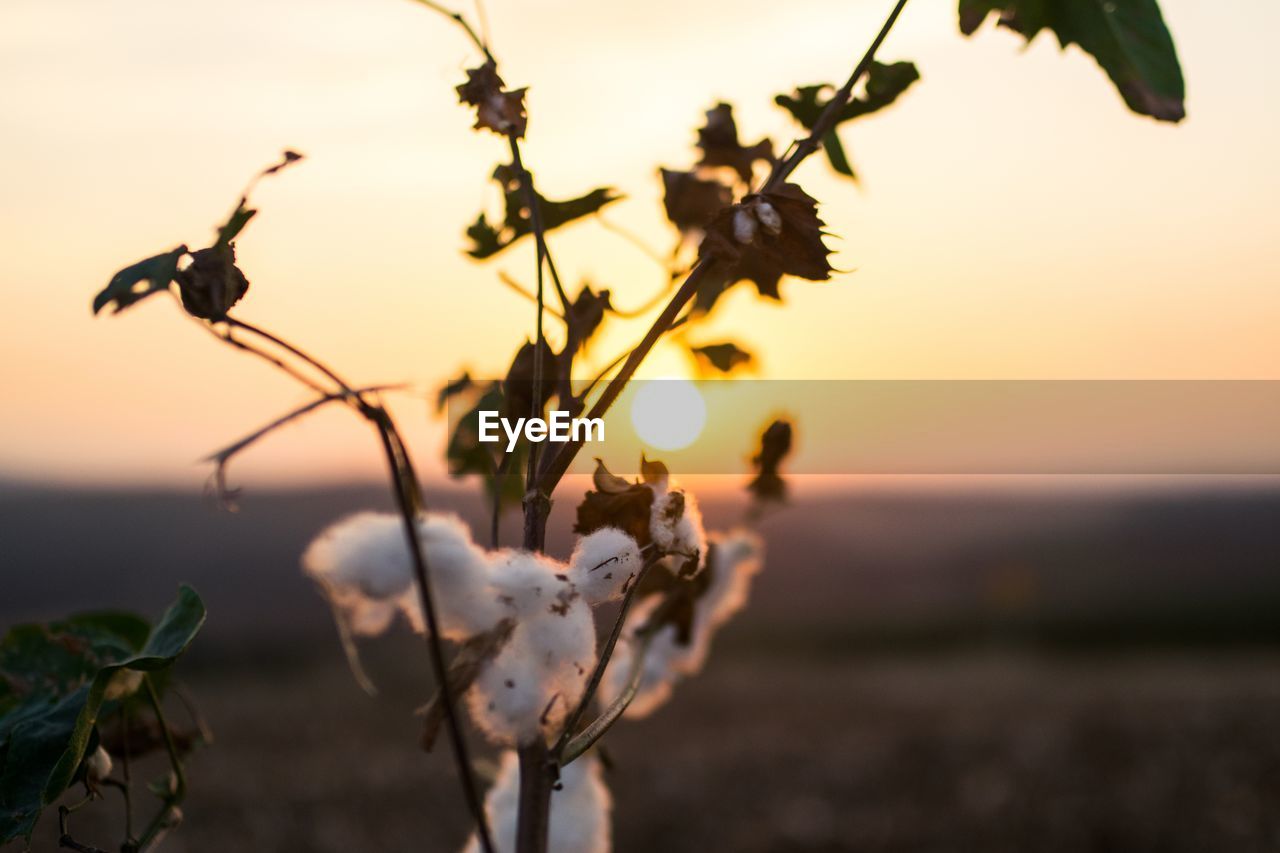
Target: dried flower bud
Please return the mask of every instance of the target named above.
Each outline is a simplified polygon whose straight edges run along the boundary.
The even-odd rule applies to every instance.
[[[220,320],[245,294],[249,288],[249,282],[241,270],[236,266],[234,245],[221,244],[191,253],[192,260],[189,266],[177,271],[174,278],[178,285],[183,307],[190,315],[209,320]]]

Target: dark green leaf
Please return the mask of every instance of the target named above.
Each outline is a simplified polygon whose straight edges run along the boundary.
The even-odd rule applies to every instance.
[[[114,675],[124,670],[158,673],[168,668],[187,647],[203,623],[206,610],[195,591],[182,586],[177,600],[143,639],[142,620],[122,614],[93,614],[46,625],[25,625],[11,630],[0,644],[0,674],[8,685],[0,712],[0,844],[22,836],[29,837],[42,809],[56,800],[71,783],[85,755],[101,715],[114,707],[106,692]]]
[[[921,77],[914,63],[903,61],[888,64],[872,62],[862,94],[851,99],[838,115],[835,128],[823,136],[822,143],[832,167],[839,173],[856,180],[856,176],[835,129],[841,124],[876,112],[889,106]],[[775,103],[785,109],[806,129],[812,129],[837,89],[831,83],[797,87],[793,94],[775,96]]]
[[[822,146],[834,170],[838,173],[857,181],[857,177],[845,152],[841,141],[836,130],[833,129],[822,137]]]
[[[472,240],[472,246],[467,250],[470,257],[484,259],[494,255],[533,232],[531,212],[525,202],[526,196],[515,170],[508,166],[499,166],[492,177],[503,187],[505,211],[501,227],[494,227],[483,212],[466,231],[466,236]],[[608,204],[621,198],[612,188],[597,188],[582,196],[562,201],[552,201],[538,195],[544,234],[573,221],[596,212]]]
[[[730,373],[740,366],[744,366],[754,361],[751,353],[742,349],[732,342],[721,343],[689,348],[693,354],[703,361],[722,373]]]
[[[967,36],[975,32],[992,12],[998,12],[1000,25],[1020,33],[1030,42],[1043,28],[1053,30],[1063,48],[1074,43],[1093,56],[1115,85],[1131,111],[1165,121],[1177,122],[1185,117],[1185,85],[1174,42],[1165,24],[1156,0],[959,0],[960,29]]]
[[[179,246],[171,251],[148,258],[125,268],[115,274],[104,289],[98,293],[93,302],[93,313],[97,314],[109,304],[115,303],[114,313],[118,313],[154,293],[166,290],[177,274],[179,261],[187,252],[186,246]]]

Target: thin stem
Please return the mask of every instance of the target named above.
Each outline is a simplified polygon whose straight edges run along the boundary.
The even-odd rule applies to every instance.
[[[592,418],[602,417],[616,400],[661,336],[672,326],[681,310],[694,296],[717,264],[713,261],[703,259],[698,262],[677,292],[654,322],[638,346],[629,353],[620,371],[607,385],[601,396],[591,408],[586,417]],[[583,445],[583,439],[564,443],[545,467],[535,488],[542,494],[550,494],[563,476]]]
[[[489,61],[496,62],[489,49],[486,39],[482,38],[472,27],[461,13],[455,12],[432,0],[414,0],[420,4],[450,19],[463,29],[467,36]]]
[[[420,484],[400,435],[388,412],[380,405],[370,402],[333,370],[309,354],[269,332],[245,322],[227,317],[228,333],[217,337],[265,359],[325,396],[332,396],[332,392],[310,381],[278,358],[230,337],[230,328],[238,328],[270,342],[319,371],[340,387],[341,395],[367,420],[374,425],[380,436],[415,573],[415,577],[427,626],[426,642],[434,675],[439,684],[459,779],[467,806],[476,823],[477,836],[484,853],[493,853],[493,845],[477,784],[474,778],[461,722],[448,686],[447,671],[426,561],[416,530],[416,517],[422,505]]]
[[[377,427],[389,465],[391,477],[401,486],[395,490],[397,502],[410,552],[428,635],[427,647],[437,682],[465,799],[476,823],[476,832],[482,850],[492,853],[494,849],[478,789],[472,774],[468,748],[450,685],[440,637],[439,620],[431,590],[426,560],[417,534],[415,497],[416,479],[411,473],[411,464],[390,415],[384,409],[376,408],[371,418]]]
[[[642,238],[627,228],[617,224],[608,219],[602,211],[596,211],[595,216],[596,220],[604,229],[613,233],[632,245],[649,258],[669,272],[672,267],[669,259],[651,246]]]
[[[636,591],[648,570],[662,558],[662,554],[656,554],[643,564],[636,576],[632,579],[620,606],[613,628],[598,656],[597,662],[577,706],[567,719],[563,730],[552,751],[552,755],[558,759],[563,753],[569,741],[591,704],[623,630],[626,618],[635,597]]]
[[[346,391],[326,394],[274,420],[237,441],[206,457],[202,461],[215,463],[216,467],[215,476],[219,493],[227,493],[225,469],[233,457],[270,433],[294,421],[331,402],[354,402],[359,395],[404,386],[371,386],[355,390],[354,396]]]
[[[566,766],[591,748],[621,717],[637,694],[642,679],[644,659],[655,632],[641,632],[637,634],[638,643],[633,652],[630,671],[627,682],[622,692],[604,712],[578,735],[570,740],[562,749],[559,759],[560,766]]]
[[[181,755],[166,720],[159,696],[149,675],[144,675],[143,682],[146,697],[155,715],[161,731],[173,773],[173,789],[164,795],[162,807],[144,831],[137,843],[137,850],[144,851],[157,842],[180,818],[179,806],[185,798],[186,790],[186,779]]]
[[[224,318],[228,326],[249,332],[266,340],[308,364],[326,376],[345,391],[354,394],[353,386],[341,377],[332,369],[304,351],[265,330],[238,319],[228,316]]]
[[[511,276],[504,272],[499,271],[498,276],[499,280],[510,289],[531,302],[537,302],[537,296],[529,291]],[[544,306],[544,311],[554,316],[562,321],[566,321],[564,314]]]

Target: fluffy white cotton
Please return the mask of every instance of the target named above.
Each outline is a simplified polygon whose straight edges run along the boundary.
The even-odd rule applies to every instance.
[[[650,532],[653,543],[661,551],[671,554],[680,554],[690,557],[697,555],[705,556],[706,538],[701,515],[695,497],[684,491],[655,488],[650,521]]]
[[[519,619],[507,645],[481,673],[466,696],[473,722],[496,744],[514,746],[557,735],[563,726],[568,714],[581,698],[588,678],[596,662],[595,629],[590,608],[567,582],[562,582],[560,601],[541,612]]]
[[[450,640],[462,640],[491,629],[507,614],[492,586],[489,555],[472,541],[469,529],[456,515],[428,513],[419,518],[418,531],[428,566],[429,575],[442,635]],[[404,603],[420,631],[420,598],[417,589],[411,587],[409,600]]]
[[[679,679],[698,673],[704,665],[715,631],[743,607],[749,594],[752,579],[761,567],[762,543],[752,533],[735,531],[727,535],[714,537],[706,571],[711,572],[709,587],[695,603],[691,637],[689,644],[679,644],[675,626],[665,625],[650,641],[642,663],[642,671],[637,692],[626,712],[627,717],[640,719],[665,703]],[[623,639],[616,649],[600,685],[601,700],[611,704],[624,690],[631,676],[638,643],[635,632],[645,625],[660,600],[655,596],[636,604],[628,616]]]
[[[580,539],[570,559],[568,577],[591,606],[620,599],[643,565],[638,545],[632,537],[617,528],[608,527],[599,529]]]
[[[304,571],[319,583],[354,635],[377,635],[387,630],[399,612],[404,614],[417,631],[425,628],[411,555],[406,541],[401,517],[393,514],[363,512],[348,517],[325,529],[310,545],[302,557]],[[425,513],[418,519],[417,530],[431,582],[443,637],[460,641],[495,626],[505,612],[489,582],[488,557],[472,541],[467,527],[454,515]]]
[[[369,512],[361,512],[343,519],[327,528],[309,545],[302,558],[304,571],[324,585],[357,592],[368,598],[386,600],[399,596],[413,581],[413,572],[405,542],[402,524],[399,516]]]
[[[603,780],[600,762],[593,754],[587,754],[561,769],[560,789],[552,791],[550,803],[548,850],[558,853],[609,853],[611,849],[610,829],[611,797]],[[497,853],[514,853],[518,811],[519,775],[518,757],[512,750],[502,755],[498,777],[486,796],[485,806]],[[462,853],[480,853],[478,841],[473,835]]]

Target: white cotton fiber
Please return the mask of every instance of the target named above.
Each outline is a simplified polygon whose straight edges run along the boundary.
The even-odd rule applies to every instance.
[[[610,829],[611,797],[603,780],[600,762],[592,753],[581,757],[561,770],[560,787],[551,794],[547,850],[557,853],[608,853],[611,849]],[[506,751],[501,758],[498,776],[486,796],[485,806],[497,853],[514,853],[519,801],[519,765],[515,751]],[[462,853],[479,853],[478,840],[473,835]]]
[[[507,644],[493,661],[482,671],[466,696],[473,722],[495,743],[513,746],[558,734],[569,712],[580,699],[596,659],[594,623],[589,608],[566,582],[560,587],[567,593],[558,604],[541,612],[527,615],[519,620]]]
[[[414,580],[400,516],[362,511],[327,527],[309,546],[301,559],[306,573],[323,584],[358,592],[366,597],[380,600],[394,598],[405,590]]]
[[[745,605],[752,579],[761,567],[762,545],[757,537],[745,531],[734,531],[727,535],[713,537],[707,571],[711,571],[710,586],[695,603],[690,643],[679,644],[675,625],[666,625],[650,639],[637,692],[625,714],[628,718],[641,718],[651,713],[668,700],[676,681],[699,672],[705,663],[716,630]],[[623,640],[615,651],[600,686],[601,699],[608,705],[621,695],[629,680],[636,650],[640,644],[634,633],[646,624],[659,601],[655,595],[637,604],[628,616]]]
[[[631,581],[640,571],[642,563],[639,547],[633,538],[617,528],[606,527],[599,529],[580,539],[570,560],[568,572],[569,578],[590,605],[597,605],[621,598]]]
[[[653,543],[660,551],[670,554],[680,554],[690,557],[697,555],[705,557],[706,539],[701,516],[696,500],[691,494],[680,490],[666,490],[655,488],[654,502],[651,510],[650,531]]]

